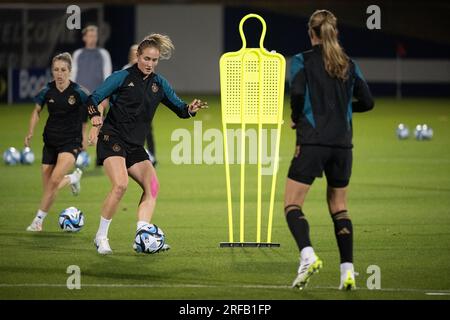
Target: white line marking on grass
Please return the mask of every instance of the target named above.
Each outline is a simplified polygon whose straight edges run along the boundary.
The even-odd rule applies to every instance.
[[[167,284],[83,284],[82,282],[81,287],[88,287],[111,288],[198,288],[217,287],[221,286],[212,285],[190,284],[173,284],[175,285]],[[22,284],[0,284],[0,287],[67,287],[67,284],[57,284],[35,283],[24,283]]]
[[[425,295],[436,296],[441,296],[450,295],[450,292],[428,292],[424,294],[427,294]]]
[[[204,284],[121,284],[117,283],[107,284],[83,284],[82,282],[81,287],[88,288],[226,288],[249,289],[291,289],[291,286],[283,285],[259,285],[255,284],[243,285],[218,285],[210,284],[212,285]],[[370,289],[362,287],[357,287],[357,291],[386,292],[408,292],[423,293],[427,295],[450,295],[450,290],[421,289],[409,288],[392,288]],[[35,283],[9,284],[5,283],[0,284],[0,288],[17,287],[66,287],[68,286],[65,284]],[[307,291],[330,290],[339,290],[338,287],[324,286],[312,286],[307,287]]]
[[[450,295],[450,290],[448,289],[441,290],[431,289],[427,289],[405,288],[388,288],[374,289],[370,289],[362,287],[357,287],[356,291],[364,291],[375,292],[379,291],[384,292],[408,292],[419,293],[423,293],[427,294],[431,292],[428,291],[435,291],[430,294],[431,295]],[[314,287],[311,287],[311,289],[321,289],[338,290],[338,288],[336,287],[327,287],[318,286]]]

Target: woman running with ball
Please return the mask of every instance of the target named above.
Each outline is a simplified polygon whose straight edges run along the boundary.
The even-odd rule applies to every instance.
[[[50,113],[43,132],[44,143],[42,161],[43,194],[39,208],[33,221],[26,231],[42,231],[43,222],[55,199],[58,190],[70,184],[73,194],[77,195],[80,191],[80,180],[83,172],[78,168],[71,175],[65,175],[74,166],[76,159],[82,148],[82,119],[86,119],[86,109],[84,105],[88,96],[86,89],[69,80],[72,66],[72,61],[69,53],[63,53],[53,57],[51,67],[54,80],[46,85],[35,98],[36,105],[31,115],[28,133],[25,138],[24,146],[29,147],[36,126],[39,120],[40,114],[46,104]]]
[[[92,93],[87,102],[88,114],[95,129],[90,133],[90,140],[94,142],[97,134],[97,160],[99,165],[103,165],[106,173],[111,183],[111,189],[104,201],[101,213],[100,224],[94,242],[99,254],[112,254],[108,238],[109,225],[127,188],[129,176],[136,181],[143,190],[137,210],[137,235],[143,228],[150,229],[159,188],[159,182],[154,168],[144,147],[145,138],[149,131],[149,127],[157,107],[161,102],[174,112],[181,118],[192,118],[198,110],[208,107],[205,102],[195,99],[188,105],[178,97],[166,79],[154,71],[161,59],[169,59],[174,46],[168,36],[157,34],[151,34],[140,43],[137,50],[137,63],[128,68],[114,73],[105,80],[103,84]],[[103,124],[102,116],[98,109],[100,102],[109,97],[110,109]],[[166,250],[170,247],[166,244],[161,250]]]

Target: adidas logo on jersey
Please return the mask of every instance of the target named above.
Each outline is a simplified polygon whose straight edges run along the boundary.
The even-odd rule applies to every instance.
[[[131,81],[128,85],[128,87],[134,87],[134,83],[132,82]]]
[[[52,99],[51,98],[48,102],[50,103],[54,103],[55,101]]]

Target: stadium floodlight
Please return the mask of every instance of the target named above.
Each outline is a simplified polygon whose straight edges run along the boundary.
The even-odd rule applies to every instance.
[[[266,24],[263,18],[256,14],[248,14],[240,20],[239,30],[243,45],[239,51],[224,53],[220,60],[220,75],[221,101],[225,162],[227,198],[229,231],[229,242],[221,242],[220,247],[267,247],[280,246],[276,243],[271,243],[274,199],[278,164],[283,108],[285,77],[285,59],[281,54],[267,51],[264,47],[264,40],[266,32]],[[244,210],[245,198],[245,132],[246,124],[258,124],[257,189],[256,242],[245,242]],[[262,214],[261,210],[262,194],[262,128],[263,124],[277,125],[277,131],[274,162],[269,207],[267,231],[267,242],[261,242],[261,224]],[[239,242],[234,242],[230,171],[227,138],[227,124],[241,124],[240,163],[240,215]],[[251,18],[257,18],[262,24],[262,31],[258,48],[247,48],[243,28],[244,22]]]

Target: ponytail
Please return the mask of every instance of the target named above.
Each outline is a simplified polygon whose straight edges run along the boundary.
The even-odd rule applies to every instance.
[[[340,45],[338,40],[337,19],[330,11],[324,10],[317,10],[311,16],[308,24],[311,31],[312,29],[317,37],[322,41],[323,49],[323,56],[325,68],[327,72],[331,77],[335,77],[345,81],[348,77],[349,59],[343,49]]]

